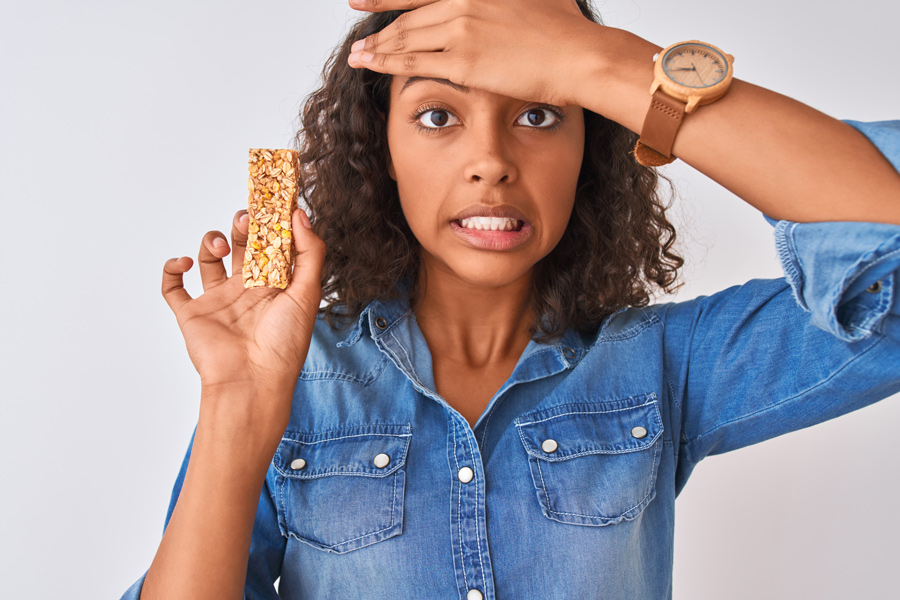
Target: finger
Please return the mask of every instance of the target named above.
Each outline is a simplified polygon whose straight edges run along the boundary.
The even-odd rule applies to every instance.
[[[351,47],[351,52],[359,52],[364,50],[378,53],[387,51],[396,53],[405,50],[406,42],[408,37],[430,27],[445,25],[452,17],[446,4],[433,4],[411,12],[403,13],[383,29],[357,41]],[[421,35],[417,35],[422,47],[412,46],[408,50],[430,50],[433,44],[427,44],[428,40],[421,40]],[[440,27],[436,30],[432,29],[431,33],[440,32]]]
[[[452,35],[445,23],[402,31],[392,36],[388,34],[387,30],[359,41],[364,43],[366,49],[358,51],[359,55],[365,51],[373,54],[392,54],[396,55],[414,52],[442,52],[450,49]]]
[[[306,213],[301,209],[296,209],[292,216],[292,223],[294,246],[297,253],[294,260],[291,285],[285,291],[311,310],[317,310],[319,301],[321,297],[321,274],[327,248],[322,240],[312,229]]]
[[[357,10],[372,12],[381,12],[391,10],[407,10],[434,3],[440,0],[349,0],[350,6]]]
[[[183,274],[192,268],[193,263],[192,258],[186,257],[169,259],[164,265],[162,283],[162,294],[165,300],[171,309],[176,315],[181,307],[192,299],[184,287],[183,280]]]
[[[230,250],[223,234],[218,231],[210,231],[203,237],[198,257],[201,280],[204,291],[212,289],[227,280],[227,274],[222,259]]]
[[[233,220],[231,234],[231,241],[233,250],[232,257],[232,275],[241,273],[247,248],[249,217],[247,210],[240,210],[236,214]]]
[[[448,52],[412,52],[400,54],[378,54],[366,51],[351,54],[348,59],[349,66],[356,68],[365,68],[379,73],[403,76],[413,76],[442,78],[454,82],[458,82],[458,78],[453,75],[453,65]]]

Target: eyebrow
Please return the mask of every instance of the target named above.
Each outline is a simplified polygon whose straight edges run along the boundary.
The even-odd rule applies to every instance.
[[[422,81],[431,81],[448,86],[462,93],[469,93],[469,88],[465,86],[454,83],[446,79],[428,77],[412,76],[406,81],[398,94],[398,96],[408,87],[417,82]]]

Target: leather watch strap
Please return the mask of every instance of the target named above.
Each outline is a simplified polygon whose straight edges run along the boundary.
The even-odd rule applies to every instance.
[[[651,105],[645,118],[641,133],[641,137],[635,147],[635,156],[640,163],[649,166],[659,166],[670,163],[675,160],[671,153],[672,148],[676,134],[683,120],[686,105],[657,89],[651,98]]]

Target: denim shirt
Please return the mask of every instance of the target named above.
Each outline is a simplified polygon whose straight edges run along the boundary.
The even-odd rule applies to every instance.
[[[900,391],[900,307],[896,289],[900,267],[900,226],[864,223],[772,223],[785,278],[754,281],[690,301],[621,310],[605,320],[597,334],[587,337],[570,332],[555,344],[529,343],[511,374],[473,427],[436,392],[428,346],[406,301],[372,302],[349,330],[335,332],[320,319],[295,390],[290,422],[267,473],[253,530],[245,593],[247,599],[602,599],[671,599],[675,500],[699,460],[831,419]],[[856,125],[900,170],[900,121]],[[190,450],[174,488],[169,516],[180,491]],[[139,598],[141,579],[123,597]]]

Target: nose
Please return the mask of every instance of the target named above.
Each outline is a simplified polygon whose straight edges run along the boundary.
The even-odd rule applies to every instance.
[[[489,185],[509,184],[517,180],[517,169],[514,161],[510,154],[510,148],[511,140],[506,140],[501,127],[496,124],[486,124],[483,126],[470,128],[470,141],[465,150],[470,157],[466,164],[464,175],[467,181],[473,183],[485,183]]]

